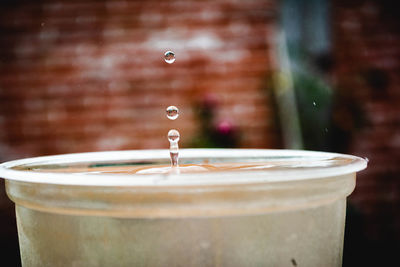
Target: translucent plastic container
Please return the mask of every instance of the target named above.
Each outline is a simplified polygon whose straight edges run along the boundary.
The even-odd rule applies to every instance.
[[[85,153],[33,158],[3,163],[0,167],[0,176],[6,179],[7,194],[15,202],[22,266],[269,266],[341,266],[346,203],[346,197],[354,190],[356,173],[366,167],[367,161],[357,157],[339,154],[288,150],[203,150],[181,150],[180,155],[180,170],[169,170],[169,152],[165,150],[145,150]]]

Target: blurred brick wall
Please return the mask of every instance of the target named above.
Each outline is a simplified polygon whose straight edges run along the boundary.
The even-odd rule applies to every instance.
[[[366,126],[360,132],[356,134],[349,152],[369,159],[369,165],[367,170],[360,173],[355,192],[350,196],[350,201],[355,204],[366,217],[364,226],[369,238],[382,241],[388,246],[396,242],[399,249],[400,231],[400,77],[400,14],[395,1],[359,1],[333,0],[333,30],[335,57],[337,65],[336,76],[338,84],[353,94],[362,106],[368,122]]]
[[[104,150],[157,148],[167,148],[166,134],[170,128],[180,129],[182,146],[190,142],[198,127],[192,109],[194,102],[208,93],[214,93],[219,102],[217,120],[230,120],[241,130],[241,147],[273,147],[276,142],[276,133],[271,122],[273,116],[263,86],[264,76],[271,69],[270,58],[276,19],[277,7],[274,0],[165,1],[82,1],[5,1],[0,10],[0,128],[0,152],[2,160],[35,155]],[[175,105],[181,109],[181,116],[173,123],[165,117],[165,107]],[[161,57],[166,50],[173,50],[176,54],[176,62],[171,65],[165,63]]]

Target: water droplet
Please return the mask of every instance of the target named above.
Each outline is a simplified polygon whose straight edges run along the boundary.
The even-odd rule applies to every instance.
[[[313,106],[316,106],[316,102],[313,101]]]
[[[169,106],[166,110],[166,112],[168,119],[172,120],[176,120],[174,119],[178,118],[179,114],[179,109],[175,106]]]
[[[179,141],[180,137],[180,135],[178,131],[174,129],[173,129],[169,131],[168,134],[168,140],[173,143],[177,143]]]
[[[172,167],[176,167],[178,166],[179,154],[179,149],[178,142],[180,138],[180,135],[178,131],[173,129],[168,132],[168,139],[170,143],[170,151],[171,165]]]
[[[164,57],[165,62],[166,62],[170,64],[174,63],[175,59],[176,59],[175,56],[174,52],[170,51],[166,51],[168,52],[165,52]]]

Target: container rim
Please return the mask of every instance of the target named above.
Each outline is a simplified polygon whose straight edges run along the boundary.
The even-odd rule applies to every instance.
[[[247,184],[273,182],[285,182],[332,177],[355,173],[367,168],[367,159],[345,154],[300,150],[274,149],[180,149],[180,161],[199,158],[235,160],[239,162],[244,159],[270,160],[291,159],[294,165],[290,168],[284,169],[271,169],[255,170],[208,172],[204,173],[158,174],[137,175],[133,174],[93,174],[49,172],[15,169],[19,167],[52,164],[68,164],[91,163],[151,160],[155,158],[165,160],[169,159],[169,152],[166,148],[157,150],[135,150],[77,153],[37,157],[10,161],[0,164],[0,177],[13,181],[32,183],[39,183],[63,185],[94,186],[105,186],[109,187],[122,186],[147,187],[172,186],[209,186],[233,184]],[[339,165],[330,165],[326,162],[333,159],[340,159],[347,163]],[[305,163],[304,165],[295,166],[300,162]]]

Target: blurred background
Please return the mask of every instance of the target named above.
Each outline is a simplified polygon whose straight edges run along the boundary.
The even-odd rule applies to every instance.
[[[369,159],[369,168],[358,175],[356,191],[349,197],[343,266],[385,266],[397,261],[396,255],[400,247],[400,13],[395,1],[383,0],[192,0],[150,0],[146,1],[76,0],[2,0],[0,4],[0,162],[26,157],[75,152],[162,148],[168,148],[166,134],[170,128],[179,129],[181,136],[180,147],[292,148],[349,153]],[[11,266],[20,266],[13,202],[6,197],[2,180],[0,186],[0,252],[2,261]],[[165,108],[170,105],[178,106],[182,115],[175,122],[165,118]],[[176,53],[176,61],[172,64],[165,63],[162,56],[168,49]]]

